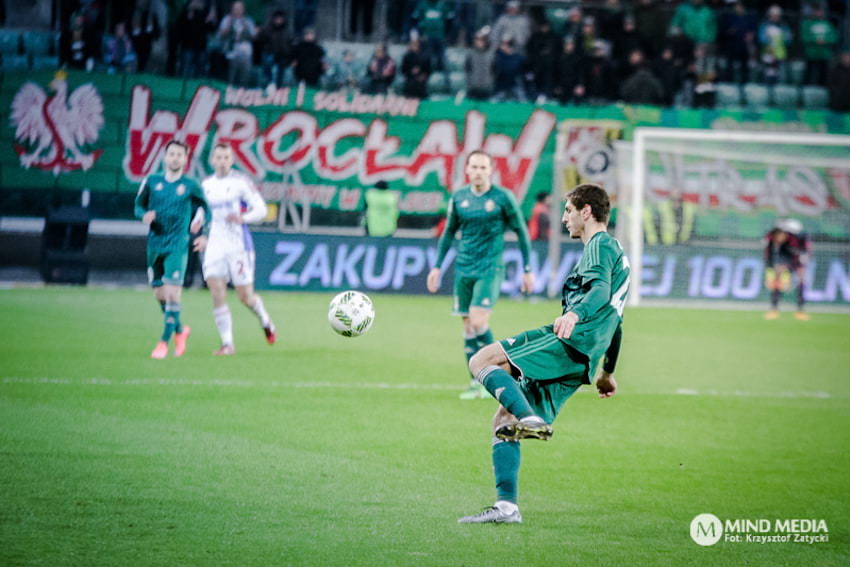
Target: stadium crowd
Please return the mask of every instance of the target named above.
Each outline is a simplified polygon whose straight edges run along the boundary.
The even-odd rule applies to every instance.
[[[702,108],[748,102],[761,96],[765,106],[809,107],[806,93],[822,93],[822,105],[837,111],[850,111],[850,44],[842,43],[838,20],[841,9],[818,0],[796,4],[793,14],[778,4],[736,0],[608,0],[603,3],[553,2],[524,3],[429,0],[397,0],[387,3],[380,38],[375,38],[375,0],[346,1],[345,37],[353,42],[334,52],[317,36],[317,2],[293,0],[277,6],[274,1],[249,3],[218,0],[167,0],[167,21],[161,21],[149,0],[126,3],[80,0],[60,32],[57,64],[87,70],[104,69],[112,73],[149,71],[153,43],[163,38],[167,54],[161,72],[186,78],[211,77],[241,86],[292,85],[303,82],[310,86],[359,89],[370,93],[396,92],[413,97],[464,92],[469,98],[586,104],[630,103]]]

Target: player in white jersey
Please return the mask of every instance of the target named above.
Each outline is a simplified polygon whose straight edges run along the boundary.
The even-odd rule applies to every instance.
[[[203,262],[203,274],[212,295],[214,318],[221,337],[221,346],[214,355],[231,355],[235,353],[232,329],[232,317],[226,301],[227,286],[228,282],[233,284],[242,303],[256,314],[262,325],[268,343],[273,345],[276,339],[275,327],[264,306],[262,299],[254,290],[254,267],[255,255],[252,238],[246,224],[259,221],[265,217],[267,209],[264,200],[249,177],[232,169],[234,160],[232,147],[221,142],[213,148],[212,164],[216,172],[201,183],[211,212],[210,232]]]

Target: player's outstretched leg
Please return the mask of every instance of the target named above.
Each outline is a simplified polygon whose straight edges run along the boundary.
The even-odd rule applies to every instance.
[[[253,286],[251,284],[242,286],[236,286],[237,292],[242,303],[252,311],[258,318],[261,323],[268,344],[273,345],[276,341],[276,328],[265,307],[262,298],[254,292]]]
[[[183,332],[175,332],[174,337],[175,342],[175,346],[174,353],[176,357],[181,357],[185,353],[187,345],[187,341],[189,336],[191,332],[191,328],[187,325],[184,325],[182,331]]]

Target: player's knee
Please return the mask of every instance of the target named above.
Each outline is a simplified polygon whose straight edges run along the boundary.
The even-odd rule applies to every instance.
[[[477,375],[480,370],[492,365],[502,366],[505,361],[503,360],[504,356],[500,348],[497,344],[491,344],[480,349],[469,361],[469,368],[473,375]]]
[[[255,301],[255,297],[253,292],[240,290],[239,293],[239,299],[244,305],[248,307],[252,307]]]

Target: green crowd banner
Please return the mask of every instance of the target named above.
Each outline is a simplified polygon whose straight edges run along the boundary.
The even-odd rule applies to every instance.
[[[719,110],[682,110],[618,105],[589,107],[411,99],[393,95],[371,95],[348,91],[326,91],[297,88],[244,89],[211,81],[174,79],[144,75],[118,75],[63,72],[4,72],[0,78],[0,105],[5,114],[0,135],[0,185],[3,191],[52,188],[135,193],[143,177],[160,168],[165,143],[174,137],[185,141],[192,149],[188,173],[199,178],[210,174],[209,153],[214,144],[225,141],[234,148],[237,167],[254,178],[267,200],[308,199],[313,207],[345,211],[362,210],[365,188],[383,180],[399,193],[402,214],[434,214],[442,211],[448,193],[465,182],[463,162],[470,151],[482,148],[494,157],[494,182],[514,192],[528,214],[537,193],[551,191],[557,131],[565,124],[579,124],[578,130],[604,124],[607,138],[629,139],[635,126],[651,126],[795,131],[839,133],[850,132],[850,116],[820,111],[769,110],[764,112]]]

